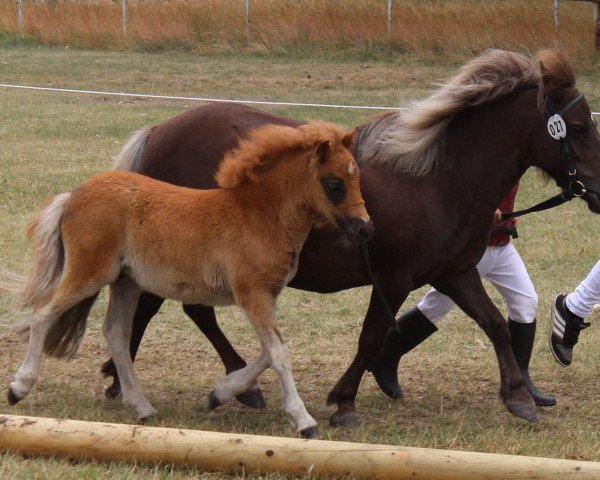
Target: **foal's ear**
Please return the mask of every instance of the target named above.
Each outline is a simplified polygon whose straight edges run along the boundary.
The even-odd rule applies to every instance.
[[[349,150],[354,143],[358,131],[358,127],[355,127],[350,131],[344,134],[343,138],[342,139],[342,145]]]
[[[326,162],[330,155],[331,148],[329,140],[326,140],[318,143],[315,149],[315,154],[317,158],[318,163],[322,164]]]

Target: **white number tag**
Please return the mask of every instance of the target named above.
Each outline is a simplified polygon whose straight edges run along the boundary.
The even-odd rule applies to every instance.
[[[556,140],[559,140],[566,137],[566,124],[562,118],[559,114],[555,114],[548,119],[547,128],[550,136]]]

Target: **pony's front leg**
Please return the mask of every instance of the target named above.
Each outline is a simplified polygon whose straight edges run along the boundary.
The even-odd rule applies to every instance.
[[[511,339],[509,329],[501,313],[490,299],[482,284],[478,271],[474,267],[459,275],[454,275],[450,278],[445,278],[432,284],[436,289],[448,296],[468,315],[475,320],[484,331],[493,344],[499,364],[501,379],[500,395],[508,410],[515,415],[529,421],[536,421],[535,403],[524,381],[521,371],[518,366],[511,345]]]
[[[108,309],[103,326],[103,333],[106,339],[119,376],[121,386],[123,403],[134,408],[140,421],[144,421],[156,413],[156,411],[145,397],[134,370],[131,356],[129,350],[133,318],[141,290],[139,286],[130,278],[123,276],[110,285],[110,297]]]

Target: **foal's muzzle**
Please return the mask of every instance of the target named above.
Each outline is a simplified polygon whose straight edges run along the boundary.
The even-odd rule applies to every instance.
[[[357,244],[368,241],[373,236],[374,230],[373,224],[371,220],[366,221],[357,217],[337,217],[336,220],[338,225],[343,231],[350,242]]]

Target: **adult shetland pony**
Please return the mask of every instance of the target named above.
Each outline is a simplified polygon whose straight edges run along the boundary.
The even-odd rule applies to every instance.
[[[592,211],[600,213],[600,139],[588,106],[575,87],[575,72],[565,55],[556,50],[542,51],[536,58],[494,49],[471,60],[429,98],[409,106],[407,110],[379,117],[358,127],[353,146],[360,164],[362,191],[376,230],[369,244],[375,276],[392,310],[396,312],[411,291],[429,283],[448,296],[483,328],[495,347],[501,374],[500,395],[510,412],[532,421],[537,414],[511,349],[508,328],[501,314],[488,297],[475,267],[485,248],[495,208],[503,196],[529,167],[538,167],[556,180],[558,187],[577,189]],[[226,151],[239,143],[254,126],[268,124],[298,125],[295,121],[236,104],[203,106],[186,112],[157,126],[143,130],[125,146],[119,158],[121,167],[192,188],[213,187],[212,177]],[[338,249],[338,233],[332,229],[312,230],[302,251],[298,271],[290,286],[308,291],[332,292],[369,284],[358,249]],[[376,295],[371,298],[354,360],[328,396],[328,403],[338,406],[330,421],[336,426],[358,422],[354,402],[361,378],[379,350],[390,324]],[[245,365],[215,324],[214,310],[200,305],[184,305],[185,310],[215,345],[228,371]],[[142,295],[136,314],[131,348],[134,353],[147,324],[163,302],[156,296]],[[558,140],[549,135],[547,117],[568,107],[561,115],[566,123],[566,138]],[[245,396],[259,406],[262,400],[255,390]],[[114,396],[118,391],[117,380],[107,393]],[[108,362],[103,372],[114,375],[114,370]],[[588,191],[578,189],[579,181]]]
[[[12,405],[26,396],[38,377],[42,351],[60,358],[75,353],[82,337],[90,307],[103,286],[110,285],[110,301],[103,329],[121,381],[124,403],[135,408],[141,420],[155,413],[138,383],[129,352],[131,324],[140,293],[144,290],[166,298],[212,306],[239,304],[260,339],[262,350],[257,360],[245,368],[229,374],[210,395],[211,407],[220,406],[255,383],[258,376],[269,366],[275,370],[280,381],[285,412],[295,428],[306,437],[317,436],[316,422],[308,413],[295,388],[289,355],[275,319],[276,298],[295,273],[302,246],[315,220],[336,226],[354,243],[369,240],[373,228],[359,190],[359,170],[347,146],[353,136],[327,123],[311,123],[295,128],[271,125],[253,130],[234,152],[227,153],[216,176],[220,189],[201,190],[178,187],[130,172],[109,172],[95,176],[71,192],[60,194],[32,221],[29,230],[33,251],[30,272],[23,291],[23,302],[34,310],[20,330],[30,335],[27,355],[9,388],[8,399]]]

